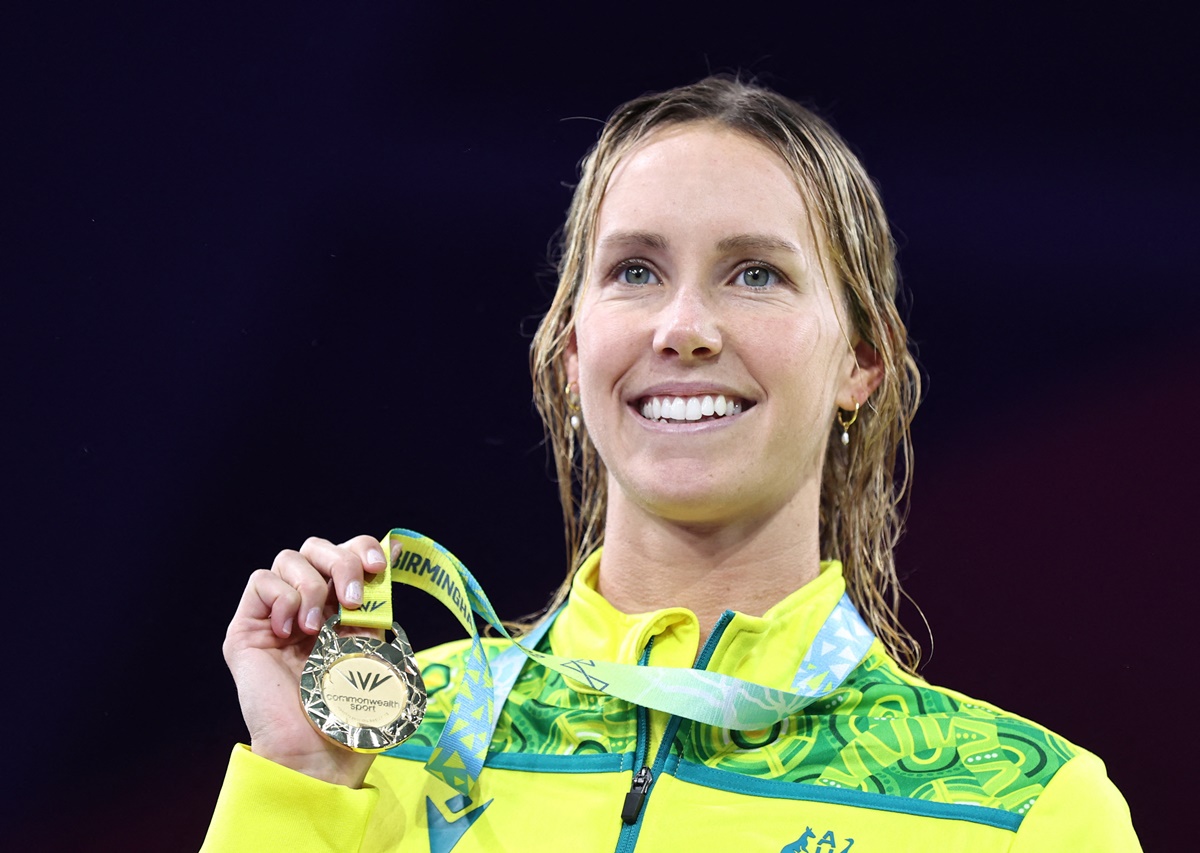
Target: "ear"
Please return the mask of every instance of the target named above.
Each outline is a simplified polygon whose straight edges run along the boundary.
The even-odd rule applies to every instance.
[[[578,368],[578,353],[575,329],[572,329],[567,342],[564,346],[563,353],[563,363],[567,379],[568,385],[577,385],[579,377]]]
[[[884,374],[883,362],[875,348],[861,339],[854,347],[855,364],[849,375],[843,383],[836,401],[840,408],[852,412],[857,405],[864,405],[870,396],[882,382]]]

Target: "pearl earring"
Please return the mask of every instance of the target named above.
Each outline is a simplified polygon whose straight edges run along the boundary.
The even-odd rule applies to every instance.
[[[849,432],[849,427],[854,424],[858,416],[860,405],[856,400],[855,402],[854,411],[848,422],[842,418],[842,412],[839,408],[836,415],[837,420],[842,429],[841,440],[844,445],[848,446],[850,441]]]
[[[570,424],[573,430],[578,430],[581,423],[579,412],[581,411],[579,401],[579,395],[577,390],[569,382],[565,388],[565,398],[568,409],[571,413],[569,419]]]

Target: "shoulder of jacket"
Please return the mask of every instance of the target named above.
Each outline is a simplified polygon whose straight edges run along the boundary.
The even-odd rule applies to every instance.
[[[1048,853],[1066,850],[1086,850],[1098,853],[1128,853],[1141,850],[1126,801],[1108,776],[1104,764],[1096,755],[1079,748],[1077,754],[1062,767],[1031,806],[1017,833],[1017,839],[1012,849],[1016,853]]]
[[[450,712],[458,686],[462,683],[465,666],[473,644],[470,638],[450,642],[417,652],[415,654],[427,695],[427,704],[423,728],[428,730],[443,723]],[[481,641],[489,660],[494,660],[497,655],[511,644],[508,639],[496,637],[484,637]]]
[[[856,674],[853,683],[875,707],[885,707],[899,716],[925,719],[935,723],[951,735],[968,766],[984,767],[995,762],[1013,763],[1021,768],[1018,777],[1011,780],[1011,793],[1026,786],[1046,786],[1064,766],[1078,756],[1095,757],[1047,727],[991,703],[948,688],[932,684],[903,670],[880,648],[873,649]]]
[[[460,665],[470,651],[473,642],[469,637],[432,647],[416,652],[415,656],[422,669],[430,665],[439,665],[453,666]],[[497,654],[510,645],[510,640],[500,637],[483,637],[481,641],[490,660],[494,659]]]

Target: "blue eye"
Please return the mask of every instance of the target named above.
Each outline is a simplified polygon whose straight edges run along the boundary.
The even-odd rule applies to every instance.
[[[617,276],[622,283],[633,285],[645,285],[659,283],[654,273],[644,266],[636,264],[632,264],[622,269]]]
[[[778,275],[769,268],[762,266],[749,266],[738,274],[737,281],[742,284],[754,288],[764,288],[778,283]]]

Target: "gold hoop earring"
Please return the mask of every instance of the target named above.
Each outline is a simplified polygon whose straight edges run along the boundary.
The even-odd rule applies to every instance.
[[[570,382],[565,387],[564,394],[567,407],[570,414],[569,420],[572,430],[578,430],[581,423],[580,414],[580,404],[579,395],[577,389],[573,388]]]
[[[848,446],[850,439],[848,430],[856,421],[858,416],[860,405],[856,400],[854,411],[848,422],[842,418],[842,410],[839,408],[836,414],[837,421],[842,428],[841,441],[844,445]]]

